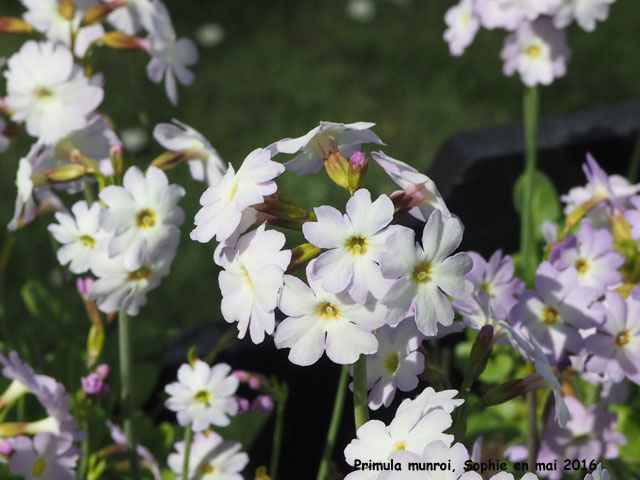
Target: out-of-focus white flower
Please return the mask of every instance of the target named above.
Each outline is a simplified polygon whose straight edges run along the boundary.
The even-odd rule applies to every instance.
[[[323,290],[320,284],[309,278],[309,271],[313,269],[313,261],[307,268],[307,276],[310,281],[310,287],[294,276],[286,275],[279,306],[280,310],[288,317],[277,328],[274,341],[277,348],[290,348],[289,359],[292,363],[306,367],[316,362],[326,350],[328,358],[337,364],[353,364],[361,354],[372,354],[378,349],[378,342],[372,331],[384,324],[384,310],[372,297],[364,304],[355,303],[346,293],[338,294],[331,294]]]
[[[139,269],[142,265],[144,257],[153,262],[166,243],[173,243],[179,236],[178,228],[184,220],[184,212],[176,205],[186,192],[178,185],[169,185],[167,176],[161,169],[151,166],[144,175],[136,166],[128,168],[123,178],[123,186],[107,186],[99,194],[106,207],[102,212],[100,221],[105,230],[114,234],[109,243],[108,250],[110,256],[123,255],[123,266],[131,271]]]
[[[570,51],[566,43],[564,30],[556,29],[550,19],[542,18],[533,22],[524,22],[520,24],[515,32],[506,37],[501,56],[504,62],[503,70],[505,75],[510,76],[517,72],[520,76],[524,84],[531,87],[539,84],[548,85],[552,83],[555,78],[563,77],[566,73],[566,64],[570,56]]]
[[[180,366],[178,370],[178,381],[165,386],[165,392],[170,395],[166,402],[166,408],[177,413],[177,418],[180,425],[185,426],[191,425],[195,432],[201,432],[207,429],[210,425],[225,426],[230,423],[229,416],[237,415],[238,403],[233,397],[239,385],[239,380],[231,372],[231,367],[226,364],[218,364],[212,367],[200,360],[196,360],[193,366],[187,363]]]
[[[137,455],[146,462],[146,466],[151,472],[155,480],[161,480],[162,478],[158,464],[153,455],[145,446],[138,444],[137,443],[136,448]],[[122,446],[126,446],[126,436],[120,427],[107,420],[106,424],[112,438],[115,443]]]
[[[182,474],[185,452],[185,442],[178,442],[174,445],[176,452],[168,455],[168,465],[177,476],[176,480],[241,480],[245,479],[240,473],[245,467],[249,461],[247,454],[240,451],[242,445],[236,442],[224,441],[221,436],[214,432],[207,433],[196,433],[191,444],[188,469],[188,479],[183,479]]]
[[[32,441],[29,437],[21,436],[12,439],[13,453],[9,461],[10,472],[16,475],[22,475],[25,480],[72,480],[76,478],[74,468],[81,453],[73,445],[73,438],[69,435],[58,436],[48,432],[37,433]]]
[[[280,232],[273,230],[266,231],[264,224],[240,238],[235,249],[234,256],[230,259],[225,256],[220,257],[220,264],[224,269],[219,276],[219,284],[223,296],[221,306],[223,316],[227,322],[238,322],[239,338],[243,338],[249,330],[252,341],[257,344],[263,342],[265,334],[272,334],[275,326],[275,311],[278,301],[278,296],[283,283],[283,276],[291,258],[291,250],[281,250],[285,243],[285,236]]]
[[[584,480],[611,480],[611,478],[607,470],[602,468],[602,464],[598,464],[597,469],[590,473],[585,476]]]
[[[377,330],[376,334],[379,344],[378,350],[375,354],[367,356],[367,383],[369,391],[369,406],[373,411],[383,406],[388,407],[394,399],[396,389],[406,392],[412,391],[418,384],[418,376],[424,369],[424,356],[417,351],[423,338],[416,328],[415,323],[405,320],[395,327],[385,326]]]
[[[476,11],[479,17],[482,26],[488,29],[501,28],[508,30],[515,30],[524,20],[532,21],[536,19],[541,15],[548,15],[554,13],[562,0],[476,0]]]
[[[209,23],[203,24],[197,27],[195,31],[195,36],[197,41],[201,46],[209,48],[219,45],[224,39],[225,35],[224,29],[219,23]]]
[[[565,28],[575,19],[579,26],[586,31],[591,32],[595,30],[597,20],[604,21],[608,16],[610,6],[616,1],[614,0],[562,0],[560,6],[556,11],[553,18],[554,25],[558,28]]]
[[[164,77],[167,96],[175,106],[178,102],[178,92],[176,80],[185,85],[192,85],[195,76],[187,67],[195,65],[198,59],[198,52],[194,43],[188,38],[182,38],[178,39],[166,8],[159,0],[154,0],[153,7],[153,14],[151,18],[149,41],[149,52],[152,58],[147,67],[147,73],[150,80],[156,83],[160,83]]]
[[[293,139],[282,139],[268,148],[275,152],[290,154],[298,153],[298,155],[285,164],[286,169],[295,172],[299,176],[317,172],[322,168],[324,160],[328,159],[331,154],[341,153],[345,158],[349,158],[354,153],[360,150],[362,143],[372,143],[383,145],[382,141],[370,129],[375,123],[359,122],[348,124],[321,121],[319,126],[315,127],[303,136]]]
[[[353,20],[359,22],[365,23],[371,21],[375,17],[376,9],[374,2],[371,0],[348,0],[346,8],[347,15]]]
[[[141,265],[138,269],[131,271],[125,267],[123,255],[112,257],[104,250],[98,250],[91,255],[90,262],[92,271],[98,278],[93,286],[89,295],[89,301],[96,301],[99,309],[106,313],[113,313],[123,309],[130,315],[137,315],[141,306],[145,305],[147,300],[146,294],[160,284],[161,280],[169,274],[172,261],[174,257],[179,239],[176,235],[171,243],[165,244],[161,252],[152,260],[145,256],[142,260]]]
[[[91,252],[107,239],[109,235],[101,229],[99,220],[101,209],[100,203],[96,202],[89,207],[86,201],[78,201],[71,208],[73,215],[58,212],[55,216],[58,223],[50,224],[48,229],[57,241],[63,244],[57,251],[57,258],[61,265],[69,264],[69,270],[73,273],[78,274],[86,272],[90,268],[89,257]]]
[[[62,45],[46,42],[27,41],[18,52],[8,60],[8,69],[4,74],[7,80],[7,90],[6,105],[13,111],[12,120],[25,122],[27,132],[46,144],[51,144],[73,131],[85,127],[88,121],[87,117],[103,100],[103,88],[91,85],[80,67],[74,64],[71,52]]]
[[[274,194],[278,187],[273,179],[283,173],[284,169],[282,165],[271,160],[271,152],[266,149],[256,149],[248,155],[236,173],[231,163],[221,180],[215,185],[209,187],[202,195],[200,199],[201,208],[195,216],[195,228],[191,233],[191,238],[202,243],[210,241],[214,237],[221,242],[231,238],[242,223],[243,213],[251,206],[262,202],[265,195]]]
[[[142,151],[147,145],[149,140],[149,136],[146,130],[142,127],[131,127],[125,129],[121,131],[122,143],[126,150],[135,153]]]
[[[129,0],[127,4],[114,10],[106,19],[118,30],[129,35],[134,35],[140,31],[142,26],[148,30],[152,29],[152,17],[154,13],[154,6],[152,0]],[[107,3],[110,0],[102,0]]]
[[[394,208],[388,197],[384,195],[372,202],[370,191],[360,188],[347,202],[345,216],[333,207],[321,206],[314,209],[318,221],[303,224],[304,237],[317,247],[327,250],[316,259],[311,275],[321,283],[324,290],[331,293],[337,293],[347,290],[349,294],[356,302],[363,303],[370,292],[377,299],[383,298],[392,282],[382,277],[378,263],[383,252],[387,251],[386,240],[398,227],[388,227],[393,218]]]
[[[459,3],[447,10],[445,17],[445,21],[448,27],[444,34],[444,38],[449,44],[450,53],[456,56],[460,56],[468,46],[472,43],[480,25],[474,10],[473,0],[461,0]]]
[[[156,140],[161,146],[170,151],[187,153],[191,156],[195,156],[199,157],[188,162],[191,175],[195,180],[204,182],[210,186],[217,184],[227,170],[227,166],[222,160],[220,156],[216,150],[203,135],[187,125],[174,119],[173,124],[163,123],[159,124],[154,128],[153,135]]]

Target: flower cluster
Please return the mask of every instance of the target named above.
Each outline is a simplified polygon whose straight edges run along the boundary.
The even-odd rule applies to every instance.
[[[446,29],[444,36],[452,55],[460,56],[473,41],[480,27],[490,30],[500,28],[509,32],[504,41],[501,57],[504,62],[503,73],[508,76],[518,73],[526,86],[549,85],[556,78],[564,76],[566,72],[566,65],[571,53],[566,43],[565,28],[575,21],[584,31],[593,32],[597,22],[607,19],[610,5],[616,0],[525,0],[521,1],[501,0],[461,0],[448,10],[445,16]]]

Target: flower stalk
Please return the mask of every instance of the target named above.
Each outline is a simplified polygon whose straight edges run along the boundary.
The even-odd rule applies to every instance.
[[[185,427],[184,438],[184,442],[185,446],[183,463],[182,468],[182,479],[189,479],[189,465],[191,449],[191,445],[193,437],[193,430],[191,424],[190,424]]]
[[[131,319],[123,309],[119,313],[119,348],[120,370],[120,397],[124,411],[124,427],[128,452],[130,456],[131,472],[131,477],[135,480],[139,478],[136,448],[136,441],[134,424],[133,419],[134,408],[133,397],[133,379],[131,329]]]
[[[360,357],[353,366],[353,379],[354,388],[353,392],[354,404],[354,413],[356,430],[369,420],[369,416],[367,390],[367,386],[366,355],[360,355]]]

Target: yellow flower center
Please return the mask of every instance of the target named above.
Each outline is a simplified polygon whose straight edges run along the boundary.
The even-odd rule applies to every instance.
[[[463,28],[465,28],[468,26],[470,19],[469,14],[465,12],[460,17],[460,23]]]
[[[253,288],[253,284],[247,269],[243,266],[241,266],[241,270],[246,281],[250,288]]]
[[[399,358],[398,354],[394,352],[387,357],[384,362],[385,368],[389,373],[393,374],[397,371],[399,364]]]
[[[483,290],[489,293],[490,295],[492,292],[492,290],[491,285],[485,282],[481,284],[480,284],[478,288],[478,289],[482,291]]]
[[[215,468],[212,464],[208,463],[201,466],[199,470],[204,475],[209,475],[214,473],[216,469]]]
[[[618,334],[615,339],[615,342],[618,347],[623,347],[629,343],[630,341],[630,335],[629,331],[623,331],[619,333]]]
[[[432,274],[432,265],[428,262],[422,262],[414,268],[412,275],[412,280],[416,283],[424,283],[428,282],[431,278]]]
[[[536,59],[540,58],[542,54],[542,50],[540,46],[538,45],[531,45],[527,47],[526,51],[526,55],[530,58],[535,60]]]
[[[38,100],[45,103],[49,103],[53,101],[55,98],[55,96],[52,91],[46,88],[42,87],[35,90],[35,94]]]
[[[334,305],[328,302],[323,302],[318,306],[317,311],[318,315],[325,320],[334,320],[338,318],[341,314],[339,309]]]
[[[146,266],[142,266],[137,270],[130,273],[128,277],[130,281],[140,281],[148,279],[151,274],[152,274],[152,270]]]
[[[96,242],[91,236],[87,235],[82,235],[79,239],[80,243],[85,247],[91,249],[95,247],[96,246]]]
[[[196,402],[204,404],[205,406],[209,406],[211,402],[213,395],[209,392],[204,390],[200,390],[202,391],[198,391],[194,396],[194,399]]]
[[[552,325],[556,323],[559,319],[560,314],[556,308],[552,306],[548,306],[543,309],[542,315],[542,322],[547,325]]]
[[[236,192],[237,194],[238,186],[238,182],[236,181],[233,185],[229,193],[228,197],[228,201],[231,202],[235,196]]]
[[[41,458],[34,462],[32,469],[32,473],[34,477],[40,477],[43,473],[46,467],[46,463],[45,459]]]
[[[395,445],[393,451],[403,451],[406,449],[406,445],[404,441],[397,441]]]
[[[575,267],[577,270],[578,274],[583,275],[587,273],[590,267],[588,261],[584,259],[578,259],[575,263]]]
[[[141,229],[146,229],[150,228],[154,226],[157,220],[157,214],[153,210],[145,208],[139,212],[136,217],[137,226]]]
[[[366,253],[368,244],[367,239],[359,236],[353,236],[347,240],[346,245],[347,248],[352,255],[360,255]]]

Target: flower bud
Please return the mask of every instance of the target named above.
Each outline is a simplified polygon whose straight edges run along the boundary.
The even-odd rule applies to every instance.
[[[81,25],[86,26],[103,22],[112,11],[123,6],[129,4],[128,0],[115,0],[105,3],[100,3],[89,8],[86,12],[82,20]]]
[[[267,469],[265,466],[261,466],[257,469],[256,470],[254,480],[271,480],[267,473]]]
[[[75,14],[75,6],[73,0],[58,0],[58,5],[57,12],[63,19],[68,20],[72,20]]]
[[[13,453],[13,449],[12,445],[8,439],[0,439],[0,456],[8,457]]]
[[[510,380],[491,389],[482,397],[483,405],[487,406],[498,405],[525,394],[539,389],[546,388],[547,382],[540,374],[535,373],[521,379]]]
[[[259,377],[256,375],[251,375],[248,380],[248,384],[251,389],[257,390],[260,388],[261,384]]]
[[[148,51],[149,47],[149,42],[145,39],[140,37],[129,35],[116,31],[112,31],[104,34],[99,40],[106,46],[114,49],[129,50],[137,50]]]
[[[354,192],[363,186],[368,166],[367,158],[363,152],[357,151],[351,156],[349,160],[348,183],[350,191]]]
[[[238,405],[238,414],[242,414],[247,413],[250,409],[250,404],[249,400],[243,397],[238,397],[236,398]]]
[[[631,228],[629,224],[620,210],[615,209],[612,215],[608,216],[611,224],[611,229],[614,240],[615,243],[633,242],[631,234]]]
[[[271,412],[275,406],[273,399],[268,395],[260,395],[252,402],[251,409],[253,411],[259,412],[265,414]]]
[[[478,379],[485,369],[492,351],[493,346],[495,339],[493,326],[489,325],[485,325],[481,329],[472,346],[469,358],[469,370],[466,374],[474,381]]]
[[[236,377],[240,382],[246,382],[249,374],[245,371],[241,370],[234,370],[232,373],[232,375]]]
[[[124,170],[123,152],[123,148],[121,144],[114,144],[110,149],[110,161],[116,177],[122,177]]]
[[[99,364],[93,372],[100,376],[104,381],[108,375],[110,371],[110,367],[106,364]]]
[[[103,349],[105,338],[104,330],[100,322],[95,322],[92,318],[92,325],[87,340],[87,345],[88,365],[91,366],[97,361]]]
[[[66,182],[78,179],[84,176],[87,172],[86,168],[82,165],[73,164],[69,165],[64,165],[60,167],[46,171],[44,175],[48,183]]]
[[[342,154],[339,152],[335,153],[331,152],[324,160],[325,169],[328,175],[335,184],[348,190],[350,189],[348,180],[349,172],[349,164]]]
[[[291,273],[303,267],[308,262],[322,253],[321,249],[309,243],[305,243],[296,247],[291,250],[292,253],[290,262],[285,273]]]
[[[154,159],[151,163],[151,165],[164,170],[172,169],[188,161],[198,159],[203,159],[205,155],[201,147],[195,147],[181,151],[168,151],[163,153]]]
[[[33,27],[29,24],[25,22],[20,18],[16,17],[0,17],[0,33],[9,34],[29,34],[33,32]]]
[[[81,378],[81,382],[83,391],[88,395],[95,395],[99,394],[102,390],[103,384],[102,378],[96,373],[92,373],[87,376]]]
[[[78,277],[76,280],[76,287],[79,294],[86,300],[95,282],[95,280],[91,277]]]

